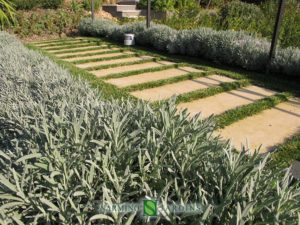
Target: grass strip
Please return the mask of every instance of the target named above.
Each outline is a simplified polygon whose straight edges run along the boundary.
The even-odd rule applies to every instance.
[[[75,59],[79,57],[95,56],[96,55],[110,54],[113,53],[123,52],[125,51],[121,49],[118,49],[114,50],[102,51],[98,50],[101,52],[93,52],[89,53],[77,54],[76,55],[72,54],[60,57],[62,59],[70,59],[74,58]]]
[[[224,82],[217,86],[212,87],[204,89],[197,90],[195,91],[180,95],[177,97],[176,102],[177,104],[180,103],[188,102],[199,99],[211,96],[224,92],[234,90],[238,88],[244,87],[250,85],[250,84],[249,80],[243,79],[242,80],[231,82]]]
[[[131,76],[146,73],[148,73],[161,71],[172,68],[176,68],[179,67],[179,64],[174,64],[172,65],[164,65],[150,68],[144,69],[135,70],[131,71],[118,73],[110,74],[106,76],[102,77],[102,79],[108,79],[119,78]]]
[[[124,91],[130,92],[142,90],[147,89],[163,86],[164,85],[176,83],[181,81],[190,80],[206,76],[207,76],[213,73],[210,72],[205,71],[201,72],[195,72],[189,73],[185,75],[180,76],[166,79],[162,80],[154,81],[140,84],[134,85],[127,87],[123,88]]]
[[[64,46],[57,47],[43,48],[41,48],[47,51],[55,51],[62,50],[60,51],[67,50],[75,48],[84,47],[95,46],[93,47],[98,46],[106,46],[108,45],[101,43],[103,42],[96,42],[92,43],[88,43],[76,44]]]
[[[119,89],[113,85],[105,83],[103,80],[98,78],[94,75],[82,69],[76,67],[71,63],[59,59],[52,54],[45,51],[33,45],[27,43],[26,47],[33,50],[38,51],[47,56],[52,60],[63,68],[68,70],[72,76],[86,80],[91,86],[92,87],[96,89],[102,94],[101,96],[106,99],[116,99],[129,98],[134,100],[137,99],[132,96],[131,96],[126,92],[120,89]]]
[[[225,112],[220,115],[215,116],[215,118],[217,122],[217,127],[219,128],[223,128],[238,121],[248,117],[252,116],[261,112],[267,109],[269,109],[275,106],[280,103],[287,101],[292,95],[289,93],[280,93],[272,96],[261,99],[249,104],[229,110]]]
[[[95,50],[95,46],[91,46],[90,48],[84,48],[74,49],[62,50],[52,51],[51,54],[62,54],[75,53],[79,53],[85,51]],[[109,49],[115,46],[113,45],[99,45],[101,46],[97,46],[98,49],[98,47],[102,47],[104,48],[99,48],[99,50],[104,49]]]
[[[78,40],[78,39],[75,41],[64,41],[55,43],[51,43],[43,45],[36,45],[39,47],[44,48],[48,48],[58,46],[56,47],[66,46],[78,44],[91,43],[95,43],[99,41],[91,40]]]
[[[115,56],[100,58],[87,59],[77,60],[72,61],[73,64],[82,64],[95,62],[99,62],[111,60],[118,59],[122,59],[134,57],[138,57],[141,55],[134,53],[126,54],[125,52],[123,55]]]
[[[300,161],[300,132],[288,139],[282,144],[278,145],[275,149],[275,151],[271,153],[271,156],[273,160],[272,164],[276,166],[276,167],[285,168],[289,167],[292,163],[296,160]]]
[[[140,60],[129,62],[119,63],[104,65],[97,66],[85,68],[86,70],[91,71],[106,69],[117,67],[133,65],[142,64],[144,63],[157,61],[159,59],[152,58],[154,59],[149,58],[151,59],[146,59]]]

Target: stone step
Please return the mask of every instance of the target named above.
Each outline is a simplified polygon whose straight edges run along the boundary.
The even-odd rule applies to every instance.
[[[223,82],[231,82],[236,81],[232,79],[224,76],[216,75],[212,75],[207,77],[202,77],[195,79],[191,80],[187,80],[171,84],[164,85],[159,87],[152,88],[139,91],[135,91],[131,93],[134,96],[141,99],[149,101],[157,101],[166,99],[172,97],[172,96],[182,94],[201,89],[204,89],[209,87],[218,85]],[[167,74],[171,73],[172,75],[173,71],[171,70],[166,70],[165,73]]]
[[[107,51],[120,50],[119,48],[105,48],[103,49],[98,49],[85,51],[73,53],[66,53],[56,54],[56,56],[61,57],[71,57],[69,58],[67,59],[79,59],[77,58],[83,57],[87,54],[100,53],[102,53]]]
[[[237,150],[241,150],[242,144],[247,146],[252,152],[261,146],[260,153],[263,153],[274,149],[275,146],[284,142],[288,138],[300,132],[300,100],[298,97],[287,102],[281,103],[275,107],[264,111],[259,114],[246,118],[235,123],[227,127],[220,131],[221,136],[226,139],[230,139],[232,144]]]
[[[74,37],[70,38],[63,38],[57,39],[47,40],[35,41],[37,42],[33,41],[35,42],[30,42],[28,43],[36,45],[40,44],[55,43],[63,41],[81,40],[85,40],[85,38],[81,37]]]
[[[129,54],[133,54],[134,53],[129,51],[127,52],[122,52],[112,53],[104,54],[89,56],[84,56],[75,58],[71,58],[65,59],[65,61],[74,62],[74,61],[83,60],[101,59],[112,57],[122,56],[125,55]],[[90,62],[90,64],[94,63],[98,63],[96,62]],[[90,67],[89,65],[88,67]]]
[[[157,62],[147,62],[139,64],[129,65],[116,67],[105,69],[93,71],[91,72],[98,77],[102,77],[114,74],[126,72],[136,71],[146,69],[154,68],[158,68],[166,65],[170,65],[175,64],[172,62],[164,61],[161,61]]]
[[[125,5],[109,4],[103,4],[102,9],[102,10],[112,14],[125,10],[136,10],[136,5]]]
[[[49,52],[55,54],[59,54],[69,50],[81,50],[85,51],[83,50],[94,48],[95,50],[97,49],[101,50],[99,49],[106,49],[110,46],[106,45],[93,45],[89,46],[77,47],[65,49],[55,50],[46,50]],[[77,53],[72,53],[75,54]],[[70,54],[69,52],[68,54]]]
[[[95,42],[91,43],[87,42],[85,43],[79,42],[81,43],[69,44],[59,45],[46,47],[42,47],[42,49],[48,51],[53,51],[51,50],[55,51],[55,49],[61,50],[66,49],[70,49],[79,47],[94,46],[101,46],[101,45]]]
[[[178,109],[182,110],[187,108],[189,113],[193,116],[201,112],[202,117],[207,117],[213,114],[216,115],[223,113],[228,110],[252,103],[260,99],[265,98],[271,96],[276,93],[273,91],[256,86],[249,86],[242,88],[222,93],[216,95],[186,103],[182,103],[178,105]]]
[[[67,40],[59,42],[51,43],[46,43],[36,44],[36,46],[43,48],[43,49],[56,47],[67,46],[81,44],[91,43],[95,43],[97,41],[87,40],[73,39],[75,40]]]
[[[107,80],[106,82],[110,83],[119,87],[125,87],[138,84],[145,83],[153,81],[161,80],[175,77],[184,75],[193,72],[201,72],[201,71],[191,67],[182,67],[178,68],[174,68],[155,72],[152,72],[135,75],[127,77],[120,78]]]
[[[50,52],[51,51],[61,51],[74,49],[88,47],[105,47],[103,46],[107,47],[107,44],[100,44],[100,45],[96,43],[81,43],[77,45],[76,44],[74,45],[57,46],[53,46],[48,48],[44,48],[42,49]]]
[[[105,60],[105,61],[94,62],[81,64],[75,65],[78,67],[84,69],[93,67],[109,65],[117,65],[123,63],[127,63],[139,61],[144,60],[149,58],[147,57],[134,57],[135,56],[131,57],[118,59]],[[116,55],[117,57],[117,53],[113,53]],[[114,54],[109,54],[112,55]],[[118,54],[121,55],[123,54]]]
[[[138,0],[118,0],[117,3],[119,5],[135,5],[140,1]]]
[[[124,10],[117,13],[119,13],[121,17],[122,18],[135,18],[141,16],[143,16],[144,15],[143,10]]]

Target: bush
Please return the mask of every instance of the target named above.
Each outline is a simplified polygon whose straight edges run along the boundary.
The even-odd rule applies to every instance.
[[[186,29],[195,29],[201,27],[207,27],[218,28],[219,26],[218,24],[219,18],[217,13],[213,11],[207,10],[202,9],[200,6],[194,5],[196,6],[190,7],[191,6],[179,8],[178,10],[174,12],[164,20],[162,21],[157,20],[158,23],[161,23],[171,27],[172,28],[179,30]]]
[[[152,0],[151,3],[151,8],[158,11],[172,11],[180,9],[190,9],[197,6],[198,5],[196,1],[184,0]],[[138,7],[146,10],[148,1],[146,0],[140,0],[138,4]]]
[[[300,8],[296,0],[287,0],[285,4],[285,8],[284,13],[282,24],[280,30],[279,42],[280,46],[285,47],[300,47]],[[261,27],[259,31],[262,35],[271,39],[274,29],[275,19],[277,14],[278,4],[276,1],[271,0],[267,0],[263,5],[262,3],[261,8],[264,14],[265,18]]]
[[[44,8],[55,9],[62,5],[62,3],[65,1],[63,0],[42,0],[41,2],[41,6]]]
[[[231,150],[228,145],[212,135],[214,125],[211,119],[200,120],[198,116],[189,119],[187,112],[177,112],[173,102],[164,103],[158,110],[143,102],[115,101],[105,101],[83,81],[72,79],[70,74],[38,53],[25,49],[14,37],[0,32],[0,107],[0,201],[1,207],[0,224],[22,223],[27,224],[88,224],[95,221],[99,202],[112,203],[137,202],[146,196],[154,198],[165,204],[175,202],[197,202],[203,205],[204,212],[194,215],[174,215],[166,210],[164,218],[159,217],[157,222],[161,224],[236,224],[249,223],[292,224],[299,220],[298,215],[300,206],[299,183],[291,184],[291,176],[280,171],[267,169],[265,165],[270,162],[270,157],[262,158],[258,155],[248,156],[243,152],[238,154]],[[141,224],[147,222],[135,214],[116,213],[112,215],[99,216],[102,224],[110,220],[114,224]]]
[[[62,3],[65,1],[63,0],[15,0],[11,1],[15,4],[16,9],[18,9],[31,10],[31,9],[40,7],[43,8],[48,8],[55,9],[62,5]]]
[[[191,56],[196,56],[225,64],[237,66],[245,69],[259,71],[264,71],[266,67],[270,47],[270,43],[264,39],[259,39],[248,35],[243,32],[227,31],[218,31],[208,28],[202,28],[191,30],[185,30],[177,31],[166,26],[153,24],[150,29],[146,29],[142,23],[137,23],[122,25],[117,25],[110,21],[102,20],[96,20],[93,24],[91,19],[83,19],[79,25],[79,29],[82,34],[103,37],[108,37],[113,40],[122,41],[124,33],[130,32],[136,34],[136,43],[142,45],[153,47],[158,50],[167,51],[174,54],[183,54]],[[299,68],[300,64],[299,55],[300,50],[295,48],[283,49],[279,48],[276,56],[271,66],[271,72],[292,76],[299,76],[300,72]]]
[[[263,70],[267,62],[269,44],[265,41],[257,42],[257,40],[240,32],[218,31],[208,28],[200,28],[200,29],[189,31],[184,30],[179,32],[176,39],[171,43],[168,46],[170,53],[177,54],[184,54],[192,56],[198,56],[222,63],[239,66],[246,69],[253,70]]]
[[[90,11],[91,9],[91,0],[83,0],[83,3],[84,9]],[[94,0],[94,7],[95,11],[100,9],[100,8],[102,4],[102,0]]]
[[[36,10],[27,12],[25,11],[18,11],[16,15],[16,21],[14,26],[8,27],[13,33],[17,34],[22,37],[25,37],[33,35],[56,34],[68,33],[77,27],[80,21],[83,16],[83,11],[78,11],[74,12],[63,9],[51,10],[38,9]]]
[[[151,3],[151,8],[158,11],[167,11],[174,10],[176,2],[176,0],[152,0]],[[140,0],[138,4],[138,7],[144,9],[148,8],[147,7],[147,4],[148,0]]]
[[[245,30],[249,32],[256,32],[260,29],[262,20],[264,20],[264,16],[260,8],[257,6],[253,4],[244,3],[239,1],[232,1],[222,7],[220,11],[220,21],[222,28],[222,29]]]

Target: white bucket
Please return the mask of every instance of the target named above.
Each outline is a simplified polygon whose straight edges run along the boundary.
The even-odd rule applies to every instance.
[[[135,34],[125,34],[124,37],[124,45],[129,46],[134,45],[135,44],[134,35]]]

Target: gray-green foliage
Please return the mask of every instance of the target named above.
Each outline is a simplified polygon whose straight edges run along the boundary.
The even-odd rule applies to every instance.
[[[122,41],[124,33],[134,33],[136,36],[136,43],[140,45],[149,46],[153,47],[158,50],[167,51],[174,54],[182,54],[190,56],[196,56],[225,64],[233,65],[250,70],[265,71],[268,60],[268,56],[270,48],[270,44],[267,40],[254,37],[243,32],[229,31],[218,31],[208,28],[200,28],[192,30],[182,30],[178,31],[170,28],[164,25],[159,25],[153,24],[148,30],[142,22],[122,25],[118,25],[111,21],[103,20],[96,20],[93,24],[91,19],[83,19],[80,24],[79,29],[82,34],[103,37],[107,37],[113,40]],[[288,48],[286,49],[278,48],[276,56],[270,68],[271,72],[285,75],[296,76],[300,76],[300,49],[296,48]]]
[[[198,116],[189,120],[186,112],[176,113],[176,108],[173,102],[169,102],[156,109],[143,102],[117,101],[102,101],[100,95],[82,81],[72,79],[70,74],[53,63],[47,58],[35,52],[25,49],[16,39],[5,33],[0,33],[0,128],[0,224],[91,224],[95,218],[103,218],[99,223],[122,224],[143,224],[142,217],[125,214],[97,215],[96,209],[99,202],[114,203],[135,202],[147,195],[164,203],[181,202],[198,202],[204,205],[204,213],[196,215],[176,215],[166,212],[164,219],[160,218],[155,222],[163,224],[294,224],[299,219],[300,199],[299,184],[290,184],[291,177],[281,171],[271,171],[266,168],[269,158],[263,159],[257,155],[249,156],[243,152],[239,154],[232,151],[227,144],[212,135],[214,125],[211,119],[201,120]]]

